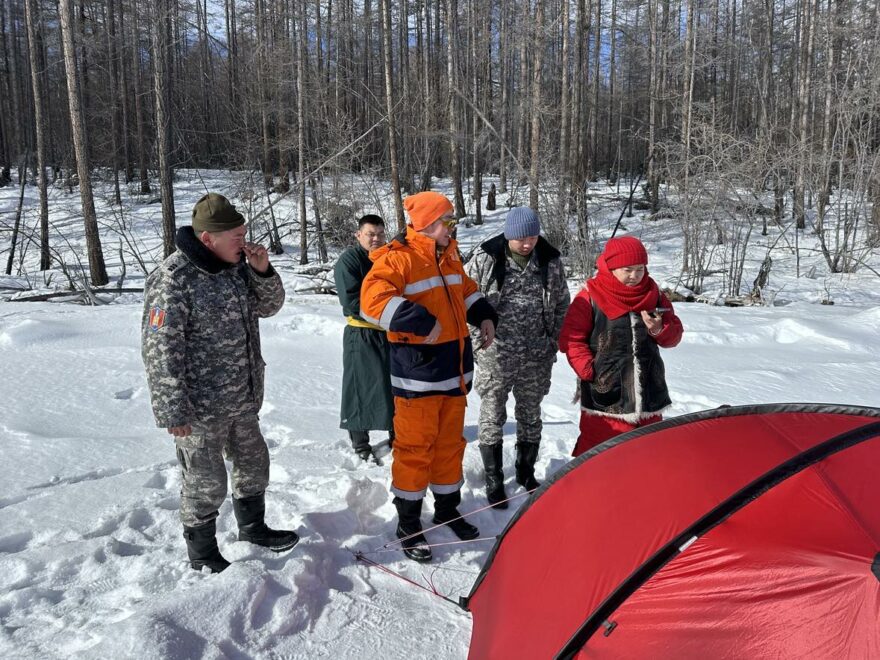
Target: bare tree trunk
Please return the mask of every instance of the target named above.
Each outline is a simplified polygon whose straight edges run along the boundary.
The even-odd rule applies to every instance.
[[[98,229],[90,176],[90,165],[87,147],[88,142],[83,117],[80,97],[79,74],[76,63],[76,51],[74,41],[73,19],[70,0],[59,0],[60,21],[68,90],[68,99],[72,134],[77,163],[77,168],[84,221],[91,281],[93,285],[100,286],[108,282]]]
[[[458,112],[459,102],[457,96],[458,89],[456,72],[458,64],[457,55],[458,49],[456,43],[456,27],[458,20],[458,13],[457,0],[447,0],[447,69],[450,141],[450,161],[451,175],[454,192],[454,201],[456,217],[463,217],[466,213],[462,188],[462,169],[461,146],[459,141],[460,123]]]
[[[237,65],[236,27],[235,4],[236,0],[225,0],[225,23],[227,46],[227,79],[228,93],[230,105],[233,109],[237,108],[236,98],[237,88]]]
[[[123,161],[125,176],[125,183],[130,184],[134,179],[134,171],[130,137],[131,136],[130,123],[131,123],[129,101],[130,97],[128,81],[128,68],[126,64],[125,49],[126,40],[125,36],[124,7],[120,3],[119,10],[119,28],[116,39],[117,57],[117,64],[119,72],[118,92],[121,105]]]
[[[323,234],[322,223],[320,212],[320,207],[317,192],[317,183],[314,177],[311,177],[309,181],[313,206],[313,211],[315,219],[315,233],[317,238],[318,256],[319,263],[326,263],[328,260],[328,256],[325,242]]]
[[[110,96],[111,138],[111,161],[113,169],[114,187],[114,202],[118,207],[122,204],[119,181],[120,164],[119,159],[119,102],[124,101],[111,92]],[[119,89],[118,65],[116,51],[115,21],[114,0],[107,0],[107,16],[106,20],[107,44],[111,85],[113,90]]]
[[[582,186],[583,167],[580,159],[583,127],[585,122],[583,96],[586,69],[584,65],[586,46],[588,35],[587,24],[589,20],[589,11],[585,4],[585,0],[576,0],[576,10],[574,71],[572,95],[572,105],[570,139],[568,158],[568,169],[572,177],[572,187],[578,189]]]
[[[135,113],[136,126],[140,185],[140,193],[144,195],[150,194],[151,190],[149,179],[145,123],[143,103],[143,94],[141,82],[141,67],[140,63],[141,53],[139,38],[138,16],[137,1],[133,0],[132,13],[134,20],[132,56],[133,60],[133,70]]]
[[[261,133],[262,155],[261,163],[264,186],[267,190],[271,189],[273,184],[273,168],[271,162],[268,108],[269,104],[266,75],[268,58],[266,56],[267,43],[266,32],[267,23],[266,10],[262,0],[256,0],[255,7],[257,62],[258,66],[257,79]]]
[[[11,34],[11,30],[7,32],[6,2],[0,2],[0,52],[2,56],[3,72],[3,93],[0,97],[0,185],[5,185],[6,174],[11,166],[12,150],[12,129],[9,123],[13,115],[10,109],[12,101],[12,77],[10,70],[9,54],[7,44],[7,34]]]
[[[648,167],[647,183],[652,215],[657,213],[659,209],[659,169],[655,155],[656,151],[660,74],[658,44],[659,37],[658,14],[658,0],[649,0],[649,68],[650,72],[648,122],[648,146],[647,151]]]
[[[696,231],[691,230],[690,165],[691,135],[691,125],[693,106],[697,28],[698,23],[695,16],[697,0],[687,0],[687,18],[685,40],[685,67],[683,80],[684,84],[682,96],[682,142],[683,146],[682,199],[684,238],[684,247],[682,259],[682,268],[687,271],[696,259]]]
[[[570,86],[570,0],[562,0],[561,5],[562,42],[561,61],[561,88],[560,111],[560,147],[558,168],[561,180],[559,201],[560,209],[564,210],[567,205],[565,201],[568,196],[568,180],[569,176],[568,160],[570,133],[571,101]]]
[[[529,113],[528,101],[529,97],[527,91],[529,87],[528,66],[528,36],[524,34],[519,34],[519,82],[518,86],[519,102],[518,106],[519,110],[516,122],[517,137],[516,150],[516,161],[517,171],[516,176],[517,184],[524,183],[526,174],[519,165],[525,162],[525,141],[529,124],[527,120]],[[530,13],[530,0],[523,0],[527,8],[526,15]],[[517,25],[521,30],[526,22],[524,21]]]
[[[37,178],[39,193],[40,221],[40,270],[48,270],[51,266],[48,236],[49,227],[48,218],[47,180],[45,167],[46,153],[45,138],[47,130],[42,77],[39,64],[38,49],[42,40],[37,33],[42,31],[42,17],[36,5],[36,0],[25,0],[25,13],[29,48],[28,48],[30,64],[36,144]],[[14,239],[10,252],[10,264],[7,268],[7,274],[11,274],[11,261],[14,250]]]
[[[9,254],[5,271],[6,275],[11,275],[20,226],[22,211],[24,200],[24,194],[27,181],[26,173],[26,162],[21,165],[20,188],[19,198],[16,213],[13,222],[12,232],[10,240]]]
[[[831,193],[831,174],[833,166],[832,148],[833,134],[833,125],[832,108],[834,92],[833,86],[834,80],[834,70],[837,63],[836,32],[837,28],[837,0],[828,0],[828,13],[826,35],[825,82],[822,157],[822,177],[817,206],[818,214],[816,233],[821,234],[824,227],[824,220]]]
[[[501,106],[503,110],[501,114],[501,136],[499,172],[499,190],[502,194],[507,192],[507,182],[508,172],[507,165],[508,159],[506,146],[509,140],[509,133],[508,120],[509,114],[507,110],[509,102],[510,65],[509,44],[509,23],[508,12],[502,10],[500,25],[500,49],[499,54],[501,86]]]
[[[611,15],[609,63],[608,106],[608,113],[606,129],[607,136],[605,157],[606,163],[606,180],[612,181],[612,169],[619,147],[620,132],[616,137],[613,129],[614,125],[615,88],[616,76],[617,14],[617,0],[612,0]]]
[[[595,36],[593,52],[594,57],[592,86],[593,90],[589,124],[589,143],[587,151],[588,162],[587,175],[592,181],[595,177],[598,166],[598,134],[600,101],[600,68],[602,47],[601,42],[601,13],[602,5],[601,0],[594,0],[595,8],[595,15],[594,22],[591,27]]]
[[[543,55],[545,43],[544,26],[544,0],[536,0],[533,51],[534,60],[532,74],[532,101],[531,140],[530,149],[531,153],[530,174],[530,190],[529,205],[534,211],[539,211],[539,179],[541,122],[543,75]]]
[[[154,75],[156,142],[160,191],[163,221],[163,237],[164,253],[166,257],[176,250],[175,239],[176,229],[172,164],[172,138],[173,130],[171,78],[171,0],[156,0],[152,38],[152,52]]]
[[[433,125],[432,119],[431,66],[430,14],[428,0],[421,0],[421,8],[418,26],[418,39],[421,55],[423,94],[423,129],[424,133],[423,144],[424,169],[420,178],[420,190],[425,191],[430,189],[433,170],[433,149],[430,135]]]
[[[297,102],[297,114],[298,132],[297,136],[298,148],[298,189],[300,224],[300,264],[309,264],[306,204],[306,183],[305,160],[306,155],[305,132],[305,80],[307,16],[305,0],[298,0],[298,7],[300,15],[300,22],[298,32],[296,36],[298,47],[296,68]]]
[[[818,0],[811,7],[811,0],[804,0],[804,13],[802,21],[802,35],[801,71],[798,98],[800,111],[799,126],[799,139],[798,144],[800,153],[797,159],[796,177],[793,189],[793,215],[798,229],[805,229],[805,207],[804,203],[805,189],[805,175],[807,156],[808,121],[810,101],[809,94],[810,90],[816,15],[818,11]]]
[[[472,112],[472,170],[473,186],[472,195],[475,205],[475,213],[474,224],[483,225],[482,212],[482,166],[480,155],[479,134],[480,120],[478,112]],[[477,3],[473,0],[469,0],[469,11],[470,21],[469,32],[471,67],[471,94],[473,107],[483,109],[480,97],[480,68],[478,60],[478,46],[481,42],[478,35]]]
[[[380,0],[383,25],[383,46],[385,91],[387,118],[391,182],[395,208],[398,231],[404,231],[406,225],[404,217],[400,186],[394,113],[393,73],[392,52],[392,40],[390,6],[390,0]]]

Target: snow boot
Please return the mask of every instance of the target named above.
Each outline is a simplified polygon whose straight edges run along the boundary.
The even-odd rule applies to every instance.
[[[351,431],[350,429],[349,434],[352,446],[356,454],[364,461],[369,461],[372,457],[372,450],[369,441],[369,431]]]
[[[231,564],[220,553],[216,539],[216,521],[213,520],[206,524],[195,527],[184,526],[183,536],[186,541],[188,555],[191,568],[200,572],[206,566],[212,573],[219,573],[226,569]]]
[[[422,533],[422,528],[420,519],[423,499],[409,500],[394,496],[393,501],[398,513],[398,524],[396,532],[397,539],[402,539],[401,546],[405,556],[417,562],[423,563],[432,561],[432,551],[426,539]]]
[[[295,532],[288,530],[275,530],[268,527],[264,522],[265,506],[265,495],[261,494],[244,498],[233,498],[233,507],[239,530],[238,539],[265,547],[275,552],[282,552],[293,548],[299,541],[299,537]]]
[[[433,519],[433,523],[437,525],[444,524],[450,528],[460,540],[471,540],[479,537],[479,529],[462,518],[457,508],[461,500],[460,490],[451,493],[447,494],[435,494],[435,513]]]
[[[517,451],[515,466],[517,483],[523,486],[526,490],[530,492],[540,487],[540,483],[534,478],[534,469],[537,458],[539,447],[539,443],[530,443],[520,442],[516,444],[516,453]]]
[[[503,509],[508,508],[507,496],[504,488],[502,443],[490,445],[480,445],[479,447],[485,471],[486,493],[489,504],[494,508]]]

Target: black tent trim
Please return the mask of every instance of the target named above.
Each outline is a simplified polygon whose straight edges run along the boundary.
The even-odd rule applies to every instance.
[[[718,505],[662,547],[627,578],[594,611],[574,634],[556,656],[557,660],[573,658],[583,646],[611,615],[619,607],[648,580],[692,543],[744,507],[789,478],[835,454],[880,436],[880,421],[869,423],[825,441],[793,457],[764,474]]]

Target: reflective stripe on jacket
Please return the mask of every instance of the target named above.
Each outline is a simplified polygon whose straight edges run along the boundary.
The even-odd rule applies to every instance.
[[[394,395],[410,398],[432,395],[467,395],[473,375],[473,352],[467,326],[468,322],[478,327],[486,318],[498,322],[494,311],[479,291],[475,282],[465,274],[454,239],[438,258],[435,241],[407,226],[405,235],[401,234],[385,246],[370,253],[375,264],[364,280],[361,291],[361,317],[386,329],[391,346],[391,382]],[[441,326],[440,336],[434,344],[425,344],[424,340],[438,320]]]

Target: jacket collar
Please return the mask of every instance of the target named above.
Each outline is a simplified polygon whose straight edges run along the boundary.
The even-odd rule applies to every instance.
[[[539,267],[544,267],[551,261],[559,257],[560,255],[559,251],[548,242],[543,236],[539,236],[534,251],[535,256]],[[506,258],[506,250],[508,242],[503,233],[501,233],[487,240],[481,244],[481,248],[488,254],[497,259]]]
[[[175,239],[175,244],[188,260],[200,269],[212,274],[217,274],[223,271],[237,266],[239,264],[231,264],[220,259],[203,244],[196,236],[191,225],[178,228]]]
[[[375,262],[382,256],[393,250],[407,247],[433,260],[436,253],[437,244],[434,240],[415,230],[411,225],[407,225],[405,232],[400,233],[392,239],[389,243],[382,247],[377,249],[370,253],[370,258]],[[449,245],[444,249],[444,254],[451,253],[450,250],[457,251],[457,240],[451,239]]]

